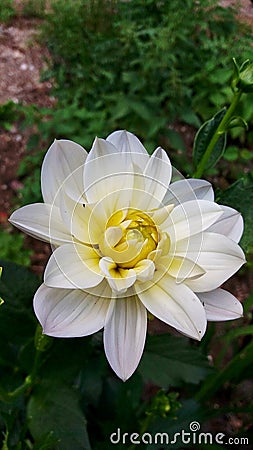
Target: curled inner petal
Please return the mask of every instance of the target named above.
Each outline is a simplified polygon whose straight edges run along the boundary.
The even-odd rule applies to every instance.
[[[132,269],[125,269],[119,268],[115,262],[111,258],[105,257],[100,260],[99,264],[100,268],[105,275],[109,284],[111,288],[114,292],[122,293],[126,292],[128,288],[134,284],[136,280],[136,272]]]
[[[102,255],[110,257],[120,268],[126,269],[131,269],[139,262],[147,258],[150,253],[156,249],[159,239],[159,233],[154,221],[149,215],[141,211],[132,209],[129,209],[125,211],[117,211],[109,218],[105,232],[103,237],[99,243],[99,249]]]

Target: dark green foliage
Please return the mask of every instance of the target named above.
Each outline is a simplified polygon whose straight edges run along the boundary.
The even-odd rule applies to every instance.
[[[42,38],[50,50],[52,59],[44,76],[54,81],[53,93],[58,100],[54,109],[23,108],[24,126],[37,125],[38,131],[29,141],[27,156],[20,166],[18,177],[25,179],[22,202],[26,204],[41,200],[39,177],[43,156],[54,137],[73,139],[88,148],[96,135],[103,137],[117,128],[126,128],[138,135],[150,151],[160,143],[181,151],[178,170],[185,170],[186,149],[183,141],[172,125],[177,119],[197,128],[232,99],[229,84],[232,55],[240,60],[253,56],[250,32],[235,21],[234,11],[220,7],[217,1],[176,0],[172,1],[138,0],[127,1],[89,0],[53,0],[43,23]],[[202,343],[193,342],[185,337],[175,337],[168,334],[148,337],[142,360],[135,374],[124,383],[112,372],[103,352],[102,333],[80,339],[45,339],[37,327],[32,305],[33,295],[40,281],[27,269],[6,261],[0,261],[3,271],[0,283],[0,296],[5,300],[0,309],[0,439],[3,450],[104,450],[112,447],[110,436],[119,426],[122,433],[168,432],[171,436],[183,429],[187,431],[192,420],[204,424],[211,417],[222,417],[244,411],[253,414],[250,397],[242,404],[240,398],[230,394],[234,386],[250,379],[253,358],[252,325],[245,327],[243,321],[219,329],[219,335],[211,325]],[[240,180],[227,189],[219,192],[218,201],[241,210],[245,220],[245,232],[242,242],[244,249],[252,252],[253,245],[252,236],[252,182],[250,174],[246,180]],[[252,164],[252,132],[236,128],[230,134],[238,140],[225,151],[225,162],[238,163],[243,174],[243,163]],[[195,166],[199,163],[211,138],[223,116],[222,111],[199,130],[195,143]],[[0,108],[0,121],[5,130],[17,119],[15,104],[7,103]],[[239,104],[239,112],[251,125],[253,114],[252,95]],[[23,265],[26,260],[20,243],[11,241],[11,251],[6,253],[2,245],[4,256],[17,252]],[[210,165],[222,156],[224,143],[220,140]],[[252,300],[251,296],[245,303],[245,316],[251,320]],[[128,435],[128,444],[112,445],[119,450],[133,449]],[[158,444],[139,444],[140,449],[158,449]],[[33,1],[27,0],[28,14],[32,16]],[[224,390],[220,409],[214,408]],[[214,358],[213,368],[207,359],[207,353]],[[224,362],[227,350],[230,362]],[[42,0],[37,3],[41,10],[44,4]],[[183,448],[179,441],[173,448]]]
[[[68,450],[72,448],[76,450],[91,450],[86,429],[86,422],[79,405],[78,396],[74,389],[72,389],[61,383],[43,382],[35,389],[28,404],[27,413],[29,428],[34,439],[42,439],[51,434],[52,437],[56,438],[56,442],[54,446],[55,450]]]
[[[115,424],[123,430],[140,432],[143,427],[148,427],[160,420],[167,420],[167,426],[176,419],[181,402],[176,391],[169,393],[168,388],[172,386],[179,388],[184,381],[189,386],[193,386],[204,380],[210,372],[208,365],[199,348],[193,347],[188,340],[164,335],[150,337],[147,344],[147,351],[137,373],[123,384],[111,371],[104,356],[100,332],[96,336],[79,339],[51,339],[46,349],[38,345],[39,329],[37,333],[37,350],[40,356],[37,361],[34,344],[34,335],[36,322],[32,308],[32,297],[40,281],[28,269],[2,260],[0,265],[4,268],[0,283],[0,296],[4,298],[5,303],[1,306],[0,325],[0,336],[2,344],[0,350],[0,369],[3,370],[0,387],[0,429],[5,432],[9,450],[26,449],[25,442],[34,450],[51,449],[60,450],[72,448],[86,450],[90,449],[89,438],[87,432],[88,428],[92,449],[102,448],[105,443],[109,443],[109,435],[115,431]],[[155,386],[166,386],[166,391],[156,388],[157,392],[143,402],[140,401],[145,394],[146,380],[151,380]],[[13,393],[24,381],[29,373],[34,373],[34,363],[37,368],[36,376],[30,388],[24,386],[18,395]],[[156,373],[153,367],[157,362],[155,356],[160,358]],[[147,360],[153,364],[147,364]]]
[[[25,266],[29,266],[31,261],[30,258],[32,251],[29,249],[25,248],[24,243],[25,237],[23,234],[16,232],[11,233],[9,230],[5,231],[6,230],[1,230],[0,235],[0,239],[1,257],[7,260],[14,261],[19,264],[21,264]]]
[[[226,190],[219,194],[218,199],[219,203],[227,205],[232,207],[240,211],[244,219],[245,225],[244,233],[241,241],[241,245],[247,253],[253,253],[253,232],[252,234],[253,225],[253,182],[250,176],[248,179],[242,179],[237,181],[233,184]]]
[[[22,3],[22,16],[27,17],[35,17],[42,18],[44,17],[47,3],[46,0],[23,0]]]
[[[148,340],[145,351],[139,369],[142,375],[146,381],[152,382],[162,387],[167,388],[170,386],[178,386],[187,383],[192,383],[197,384],[209,373],[210,368],[206,359],[200,352],[199,348],[189,346],[184,338],[177,338],[167,335],[161,335],[157,336],[154,336]]]
[[[8,101],[5,103],[0,105],[0,129],[2,128],[5,130],[10,130],[14,121],[18,119],[20,111],[18,105],[17,105],[12,101]]]
[[[7,23],[15,16],[14,1],[12,0],[1,0],[0,5],[0,23]]]

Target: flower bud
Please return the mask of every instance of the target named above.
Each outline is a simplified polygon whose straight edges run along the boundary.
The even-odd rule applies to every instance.
[[[249,93],[253,92],[253,63],[252,63],[248,60],[247,60],[239,67],[235,59],[233,59],[234,67],[234,73],[231,84],[233,91],[237,91],[240,90],[244,93]]]

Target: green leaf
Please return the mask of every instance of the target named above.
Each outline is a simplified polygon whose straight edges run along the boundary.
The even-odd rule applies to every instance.
[[[150,110],[143,102],[135,100],[130,100],[129,103],[129,107],[142,119],[147,121],[151,121],[152,116]]]
[[[234,146],[228,146],[225,151],[224,155],[224,159],[228,161],[236,161],[238,159],[239,155],[239,149],[238,147],[233,145]]]
[[[88,362],[79,371],[79,379],[80,389],[84,398],[84,401],[93,405],[97,405],[102,391],[103,383],[103,377],[108,369],[106,360],[103,355],[95,354],[90,356]]]
[[[172,148],[179,150],[185,151],[186,149],[185,144],[179,132],[176,131],[172,129],[168,129],[167,131],[167,135],[169,140],[169,142]]]
[[[28,266],[32,263],[30,258],[32,251],[24,247],[24,241],[25,237],[23,234],[15,232],[11,233],[6,230],[2,230],[0,234],[0,238],[1,258],[9,261],[13,261],[24,266]]]
[[[203,124],[197,133],[194,141],[193,152],[193,160],[195,167],[197,167],[204,155],[210,142],[222,120],[226,113],[226,108],[223,108],[212,118]],[[224,152],[226,144],[226,134],[224,131],[220,136],[217,142],[214,147],[213,151],[207,164],[206,169],[208,169],[214,166],[222,156]]]
[[[180,117],[180,119],[184,122],[197,128],[198,128],[202,125],[201,124],[199,117],[191,110],[186,110],[184,111],[183,111]]]
[[[31,306],[31,301],[33,297],[35,291],[39,285],[39,278],[28,269],[22,266],[15,263],[3,260],[0,260],[0,265],[3,269],[2,275],[0,281],[0,294],[5,300],[5,302],[9,302],[9,304],[14,305],[18,304],[22,306],[27,305]]]
[[[219,195],[217,199],[218,203],[233,207],[238,210],[242,214],[244,221],[244,231],[242,239],[240,244],[246,252],[251,252],[253,249],[253,235],[252,231],[253,227],[253,207],[252,209],[253,201],[253,182],[251,181],[247,183],[245,180],[241,179],[232,184],[229,188],[224,191],[219,193]]]
[[[145,351],[138,369],[143,377],[145,381],[150,381],[162,387],[166,388],[171,385],[174,386],[180,386],[184,383],[188,383],[197,384],[209,374],[211,370],[209,366],[206,358],[197,347],[193,347],[186,338],[178,338],[167,334],[165,335],[153,336],[148,339]]]
[[[67,450],[71,449],[80,450],[91,450],[86,427],[86,420],[80,408],[78,397],[75,390],[63,384],[57,383],[48,383],[48,381],[43,381],[34,391],[32,396],[29,401],[27,410],[28,418],[28,426],[33,438],[37,441],[50,434],[58,440],[54,447],[55,450]]]
[[[245,161],[249,161],[253,159],[253,152],[249,150],[245,149],[242,149],[240,153],[240,155]]]
[[[6,360],[6,356],[9,354],[10,358],[14,350],[10,351],[14,344],[23,345],[26,341],[28,339],[32,338],[36,322],[32,304],[33,295],[39,284],[39,279],[30,271],[24,267],[4,260],[0,260],[0,264],[3,268],[2,275],[0,281],[0,296],[4,298],[5,302],[1,308],[0,321],[0,341],[6,344],[0,347],[0,359]]]

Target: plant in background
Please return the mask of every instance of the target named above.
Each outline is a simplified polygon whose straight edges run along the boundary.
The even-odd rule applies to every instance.
[[[14,3],[13,0],[1,0],[0,7],[0,22],[7,23],[12,19],[15,15]]]
[[[74,2],[55,0],[42,26],[42,39],[50,50],[51,58],[46,76],[55,79],[53,94],[59,99],[57,107],[48,126],[52,137],[60,137],[66,135],[85,146],[89,146],[94,134],[107,135],[111,130],[120,128],[129,129],[146,141],[148,150],[153,148],[157,140],[168,140],[172,148],[185,149],[183,142],[168,125],[177,120],[183,121],[196,127],[200,125],[199,117],[205,120],[219,108],[230,101],[231,94],[227,85],[230,75],[229,67],[231,59],[230,48],[233,47],[233,55],[238,58],[252,58],[251,32],[246,25],[241,25],[236,18],[236,12],[231,8],[221,8],[218,1],[205,0],[201,2],[178,0],[172,2],[151,0],[145,3],[141,0],[125,2],[98,0],[94,1],[79,0]],[[84,127],[86,132],[84,137],[83,132]]]
[[[42,18],[45,16],[46,4],[46,0],[23,0],[22,3],[22,15],[25,17],[35,17]]]
[[[229,239],[229,247],[236,249],[237,256],[224,255],[219,271],[243,257],[243,253],[233,239],[239,240],[243,222],[237,212],[231,217],[232,209],[241,211],[246,226],[240,244],[247,255],[249,263],[227,287],[243,299],[244,317],[235,323],[225,323],[217,328],[211,323],[201,342],[178,336],[149,314],[147,339],[141,361],[131,377],[123,384],[110,368],[104,356],[102,330],[84,339],[52,339],[43,334],[35,319],[31,306],[36,291],[39,318],[46,329],[45,317],[48,313],[48,323],[69,331],[71,319],[86,311],[64,309],[59,295],[49,298],[49,293],[63,293],[76,299],[79,291],[81,310],[84,291],[73,288],[39,286],[41,282],[26,268],[1,259],[0,266],[4,268],[0,282],[0,296],[6,300],[0,315],[0,363],[0,424],[3,449],[16,450],[20,448],[66,450],[101,450],[110,446],[109,438],[116,426],[127,433],[167,433],[171,436],[183,429],[188,430],[193,419],[204,425],[206,430],[222,432],[229,438],[233,427],[233,437],[252,436],[252,372],[253,356],[252,295],[248,295],[252,265],[251,256],[253,247],[252,216],[253,191],[251,149],[252,93],[238,103],[245,85],[237,82],[241,71],[252,66],[248,63],[238,66],[232,93],[226,83],[230,77],[229,63],[232,45],[234,56],[251,57],[250,33],[236,22],[233,10],[220,8],[216,2],[175,1],[171,2],[140,1],[118,2],[78,0],[74,2],[61,0],[54,3],[46,18],[48,30],[46,38],[52,52],[51,75],[56,82],[54,92],[58,102],[57,110],[27,108],[27,122],[38,124],[38,135],[29,140],[33,149],[42,149],[55,133],[57,138],[67,136],[89,148],[94,135],[106,136],[109,131],[120,126],[134,131],[150,149],[155,141],[167,148],[172,147],[181,148],[171,123],[176,118],[199,126],[199,117],[205,120],[213,115],[202,127],[195,138],[193,164],[183,150],[178,156],[170,154],[180,170],[196,176],[215,174],[214,185],[221,187],[216,193],[216,201],[231,208],[214,204],[211,185],[202,180],[185,180],[174,171],[169,188],[184,187],[177,195],[182,207],[187,204],[210,204],[226,217],[203,231],[205,238],[211,234],[221,236],[226,230],[231,239],[224,235],[223,244]],[[110,302],[111,315],[107,314],[107,326],[113,325],[113,318],[121,316],[125,293],[119,294],[120,284],[135,281],[126,291],[135,290],[141,296],[140,286],[148,286],[146,293],[156,290],[163,280],[172,277],[179,293],[180,287],[195,297],[193,286],[205,280],[205,274],[189,279],[185,272],[187,261],[177,265],[173,246],[178,239],[167,240],[168,250],[173,253],[170,265],[161,252],[167,239],[162,241],[163,228],[181,207],[175,203],[173,209],[166,208],[159,212],[167,214],[165,222],[157,223],[158,211],[133,211],[133,215],[116,224],[108,223],[104,229],[100,214],[95,227],[89,227],[91,237],[102,224],[99,244],[104,252],[111,252],[105,261],[95,245],[95,252],[102,268],[104,278],[100,285],[85,289],[91,296],[100,286],[119,298],[101,299]],[[72,236],[87,231],[86,226],[76,227],[86,208],[95,217],[94,204],[82,206],[79,196],[85,186],[78,170],[60,187],[59,221],[54,229],[64,228],[69,243],[56,242],[52,249],[57,259],[64,248],[76,249],[70,255],[80,257],[75,267],[61,260],[52,276],[58,271],[60,282],[70,283],[75,268],[90,270],[89,261],[83,261],[80,249],[88,244]],[[24,162],[19,169],[25,185],[23,202],[40,201],[38,176],[44,152],[29,152],[27,167]],[[133,171],[123,175],[131,192],[145,193],[148,185],[155,186],[159,174],[148,180],[138,152],[138,160]],[[113,267],[111,259],[127,248],[135,253],[139,246],[141,261],[130,261],[133,267]],[[199,320],[193,310],[183,323],[185,309],[181,313],[173,298],[167,308],[175,306],[179,323],[173,322],[174,328],[188,330],[189,323],[198,324]],[[168,159],[160,149],[155,157],[142,153],[150,169],[152,160],[156,168],[169,167]],[[232,295],[219,290],[223,302],[235,302],[234,317],[241,313],[241,306]],[[86,193],[107,195],[94,171],[94,185]],[[10,239],[8,246],[13,258],[22,260],[23,250]],[[103,164],[103,170],[108,169],[107,187],[113,188],[114,168]],[[47,217],[40,217],[41,240],[48,231]],[[11,126],[12,117],[4,106],[1,123]],[[135,298],[127,312],[137,305],[143,312],[143,300]],[[152,263],[157,269],[152,280],[137,280],[141,271],[144,278],[152,276]],[[208,295],[209,305],[204,312],[210,319],[210,296],[214,291],[206,291],[201,299]],[[191,260],[193,272],[202,266],[194,256]],[[49,161],[57,152],[57,142],[45,159]],[[249,129],[231,126],[244,124],[239,115],[248,121]],[[191,215],[186,227],[191,233],[194,229]],[[120,355],[111,363],[114,367],[125,358]],[[151,450],[158,445],[142,443],[141,447]],[[101,204],[113,209],[116,204],[102,200]],[[197,236],[191,234],[185,239],[192,245]],[[80,165],[97,164],[89,161],[95,150]],[[30,232],[37,232],[38,222],[34,216],[34,228]],[[197,228],[205,226],[200,214]],[[149,309],[157,308],[156,295]],[[110,142],[98,140],[104,149]],[[221,110],[222,105],[230,103],[234,106]],[[199,309],[203,315],[204,307],[196,300]],[[155,278],[160,270],[163,276],[159,281]],[[138,362],[130,355],[129,361],[134,365]],[[53,255],[47,266],[53,268]],[[189,193],[190,199],[182,198],[183,193]],[[70,279],[60,272],[61,265]],[[112,159],[106,152],[103,161]],[[65,313],[68,330],[63,326]],[[82,327],[74,320],[79,333]],[[127,375],[121,366],[118,373]],[[59,182],[65,177],[65,172],[60,174]],[[130,332],[127,326],[125,332],[127,339]],[[225,150],[227,137],[230,149]],[[24,180],[28,172],[30,177],[29,182]],[[205,197],[199,200],[200,190]],[[220,319],[220,308],[215,318]],[[203,250],[199,255],[203,263]],[[53,299],[57,304],[53,311]],[[175,201],[175,192],[170,192]],[[123,348],[120,340],[118,349]],[[178,230],[178,222],[173,227]]]
[[[0,307],[4,302],[4,301],[0,296]],[[2,267],[0,267],[0,278],[2,274]]]
[[[32,263],[30,257],[33,251],[25,247],[24,242],[24,238],[22,235],[15,233],[10,233],[10,230],[1,230],[0,237],[1,255],[2,259],[9,261],[13,261],[24,266],[28,266]]]
[[[125,2],[99,0],[93,1],[73,1],[54,0],[43,21],[41,39],[51,52],[47,70],[42,78],[54,80],[52,94],[58,99],[53,109],[34,109],[30,118],[38,127],[36,138],[43,142],[43,146],[55,137],[60,139],[65,136],[89,149],[94,135],[105,136],[113,129],[129,129],[145,141],[146,147],[150,151],[157,143],[173,150],[173,158],[185,175],[192,173],[192,162],[186,149],[184,133],[178,133],[175,123],[182,122],[198,129],[202,120],[206,120],[224,105],[230,103],[232,94],[227,83],[231,76],[231,46],[235,57],[252,59],[251,34],[246,25],[238,23],[235,10],[228,8],[221,8],[217,2],[206,0],[201,2],[177,0],[172,2],[141,1]],[[43,155],[42,151],[40,156],[29,154],[22,164],[22,176],[28,177],[22,192],[23,204],[40,200],[38,175]],[[241,114],[248,122],[250,128],[253,115],[252,102],[249,95],[239,106],[242,110]],[[244,138],[244,147],[251,148],[250,129],[246,134],[238,127],[228,130],[233,139]],[[244,173],[245,160],[240,159],[240,174]],[[237,177],[231,172],[232,181]],[[33,142],[33,149],[39,145]]]
[[[5,103],[0,105],[0,123],[1,127],[5,130],[10,131],[14,121],[20,118],[21,109],[19,105],[18,105],[12,101],[8,101]]]

